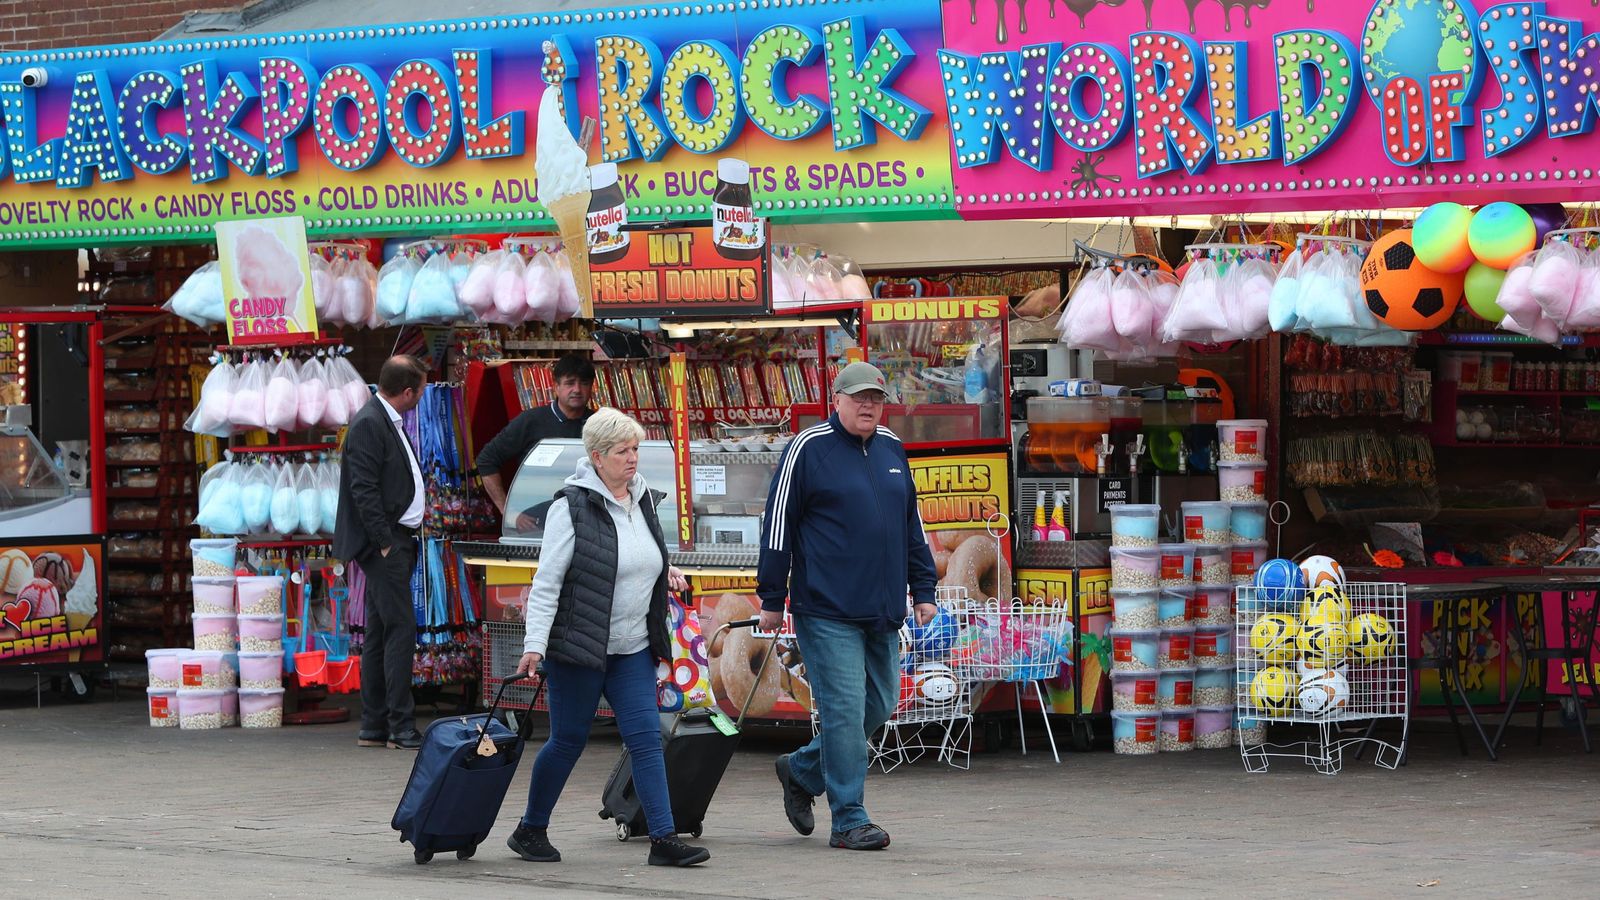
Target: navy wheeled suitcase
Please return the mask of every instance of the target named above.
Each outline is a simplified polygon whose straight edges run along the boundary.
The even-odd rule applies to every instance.
[[[400,833],[400,841],[412,843],[417,864],[428,863],[436,852],[455,851],[459,859],[469,859],[492,829],[523,752],[532,716],[523,715],[518,731],[514,732],[496,715],[505,688],[529,675],[504,678],[488,713],[438,719],[428,726],[404,792],[390,825]]]
[[[719,710],[699,709],[661,716],[664,759],[675,830],[698,837],[702,834],[704,820],[713,796],[739,743],[739,735],[749,703],[748,698],[737,721],[730,726]],[[618,841],[627,841],[630,837],[648,833],[646,818],[632,779],[631,755],[625,746],[603,789],[600,818],[615,820]],[[776,643],[770,642],[757,676],[758,681],[764,673]],[[754,626],[759,620],[751,619],[725,624],[722,629]]]

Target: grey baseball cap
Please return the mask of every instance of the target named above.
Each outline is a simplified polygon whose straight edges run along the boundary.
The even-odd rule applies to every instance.
[[[886,378],[880,370],[866,362],[851,362],[841,369],[832,385],[832,393],[854,394],[868,390],[876,390],[887,393]]]

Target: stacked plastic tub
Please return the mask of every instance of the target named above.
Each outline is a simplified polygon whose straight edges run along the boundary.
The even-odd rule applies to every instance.
[[[1159,737],[1164,749],[1220,749],[1232,746],[1235,694],[1231,639],[1234,620],[1235,555],[1241,553],[1254,558],[1255,548],[1235,545],[1233,529],[1233,505],[1223,501],[1192,501],[1181,504],[1183,538],[1193,546],[1195,583],[1187,610],[1187,618],[1194,631],[1189,655],[1194,669],[1192,734],[1164,729]]]
[[[1112,546],[1111,551],[1113,624],[1109,634],[1112,644],[1113,747],[1118,754],[1153,754],[1163,742],[1164,728],[1192,732],[1193,630],[1188,611],[1193,601],[1195,562],[1194,548],[1186,543],[1163,543],[1159,505],[1125,505],[1112,508]]]
[[[239,700],[242,726],[246,728],[275,728],[281,726],[284,691],[282,685],[285,580],[278,576],[239,576],[236,585],[241,637]]]

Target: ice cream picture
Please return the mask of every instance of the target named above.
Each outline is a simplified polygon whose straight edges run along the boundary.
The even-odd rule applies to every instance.
[[[60,595],[54,584],[47,579],[35,578],[24,586],[17,594],[17,601],[25,602],[31,606],[31,618],[39,619],[61,615],[61,600]]]
[[[98,575],[93,557],[85,552],[81,569],[76,580],[66,594],[64,610],[69,628],[76,630],[87,627],[97,614],[99,597],[98,584]]]
[[[236,237],[234,255],[235,279],[248,298],[297,298],[303,284],[301,266],[275,234],[263,228],[252,225],[242,229]]]

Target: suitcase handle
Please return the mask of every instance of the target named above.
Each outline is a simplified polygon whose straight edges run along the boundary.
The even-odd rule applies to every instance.
[[[492,721],[498,712],[503,695],[507,688],[519,682],[532,678],[537,674],[542,676],[541,672],[530,672],[514,674],[501,679],[500,686],[488,711],[484,724],[479,726],[480,736],[485,733],[488,721]],[[545,679],[541,676],[534,695],[529,704],[528,715],[524,715],[518,725],[517,733],[520,739],[525,741],[531,733],[532,719],[531,714],[533,707],[537,705],[545,686]]]

